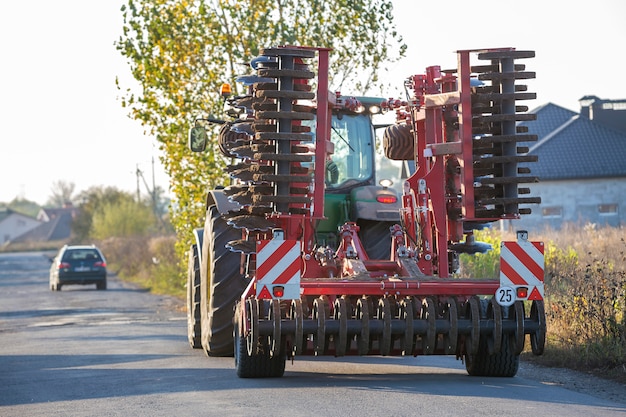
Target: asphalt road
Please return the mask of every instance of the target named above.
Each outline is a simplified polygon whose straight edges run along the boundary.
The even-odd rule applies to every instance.
[[[626,416],[626,404],[567,389],[541,376],[505,378],[468,377],[462,363],[451,357],[396,358],[392,357],[300,358],[288,364],[283,379],[237,379],[232,358],[207,358],[201,350],[191,350],[186,337],[186,316],[180,301],[167,297],[155,296],[110,277],[107,291],[97,291],[94,286],[67,286],[60,292],[50,292],[48,284],[49,260],[41,253],[0,254],[0,416],[373,416],[533,416]]]

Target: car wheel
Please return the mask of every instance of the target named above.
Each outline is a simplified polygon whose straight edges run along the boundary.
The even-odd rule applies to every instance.
[[[97,286],[97,290],[106,290],[107,288],[107,284],[106,280],[104,281],[96,284]]]

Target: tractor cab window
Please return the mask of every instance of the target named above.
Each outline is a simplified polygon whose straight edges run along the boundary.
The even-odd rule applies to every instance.
[[[331,127],[330,138],[334,145],[334,152],[326,162],[326,170],[325,181],[327,189],[338,189],[352,186],[370,179],[373,175],[374,133],[369,117],[363,114],[333,114]],[[303,124],[311,127],[314,141],[315,127],[315,120],[303,121]]]
[[[328,188],[338,188],[369,179],[373,173],[373,154],[374,138],[371,124],[368,117],[364,115],[333,115],[331,129],[331,140],[334,145],[334,153],[327,162],[326,184]]]

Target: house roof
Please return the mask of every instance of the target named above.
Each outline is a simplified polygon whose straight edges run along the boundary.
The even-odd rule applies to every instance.
[[[0,207],[0,222],[4,221],[7,218],[13,215],[14,216],[19,216],[23,218],[27,218],[29,219],[36,220],[35,218],[22,213],[18,212],[7,207]]]
[[[519,123],[523,126],[527,126],[530,134],[538,135],[538,141],[530,146],[528,155],[538,155],[538,162],[527,165],[531,170],[532,174],[538,176],[542,180],[551,180],[620,177],[626,177],[626,132],[614,128],[582,116],[574,112],[553,104],[549,103],[530,112],[537,114],[537,121]]]
[[[43,241],[53,241],[66,239],[70,237],[71,233],[71,227],[73,219],[72,210],[66,210],[61,212],[48,221],[45,222],[28,232],[21,235],[12,241],[14,242]]]

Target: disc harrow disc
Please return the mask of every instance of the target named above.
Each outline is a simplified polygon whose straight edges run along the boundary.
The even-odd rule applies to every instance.
[[[535,51],[527,51],[509,50],[507,51],[492,51],[482,52],[478,54],[478,60],[489,60],[510,59],[514,59],[535,58]]]
[[[310,79],[314,78],[315,74],[311,71],[291,69],[260,69],[258,72],[260,76],[265,77],[279,78],[280,77],[290,77],[298,79]]]
[[[262,48],[260,51],[260,55],[267,56],[285,56],[303,58],[311,58],[315,57],[315,51],[311,49],[293,48]]]
[[[309,120],[314,120],[314,114],[309,112],[285,111],[259,111],[256,116],[260,119],[286,119]]]
[[[311,162],[313,159],[313,155],[299,154],[286,154],[264,153],[255,153],[252,158],[257,160],[278,161],[301,162]]]
[[[252,241],[242,240],[234,240],[236,241],[231,241],[226,244],[226,247],[233,252],[240,252],[246,254],[251,254],[256,253],[256,242]]]
[[[255,138],[261,140],[278,140],[299,141],[303,141],[307,142],[312,140],[312,134],[307,132],[299,133],[295,133],[263,132],[259,132],[255,134]]]
[[[256,97],[265,98],[286,98],[296,100],[311,100],[315,98],[315,93],[311,92],[300,91],[280,90],[274,91],[260,90],[256,90]]]
[[[227,222],[231,225],[237,228],[245,228],[249,230],[255,230],[262,231],[269,230],[275,226],[275,222],[272,221],[263,217],[251,215],[240,215],[242,216],[231,217]],[[255,194],[255,197],[260,196]]]

